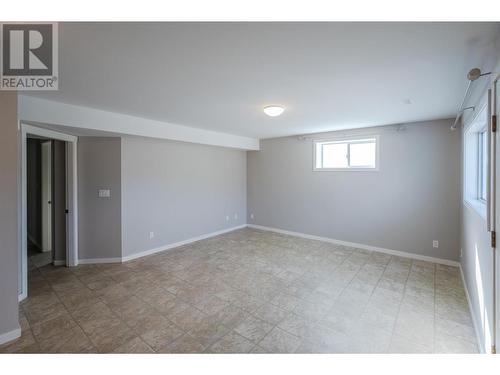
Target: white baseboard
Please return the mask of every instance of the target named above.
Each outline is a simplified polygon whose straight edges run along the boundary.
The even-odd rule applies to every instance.
[[[485,346],[484,348],[484,343],[480,335],[479,325],[472,308],[472,305],[469,293],[468,288],[462,266],[460,263],[459,267],[463,285],[465,292],[469,308],[470,313],[472,318],[473,325],[476,336],[476,339],[481,353],[486,353]]]
[[[54,260],[53,263],[54,266],[62,266],[66,265],[66,261],[64,260]]]
[[[121,257],[118,257],[114,258],[100,258],[84,259],[80,259],[78,260],[78,264],[96,264],[115,263],[120,263],[122,262],[122,258]]]
[[[18,294],[18,302],[20,302],[27,298],[27,294],[28,293],[24,292],[20,294]]]
[[[122,257],[122,262],[130,261],[131,260],[150,255],[160,252],[168,250],[191,243],[223,234],[244,228],[248,225],[244,224],[239,226],[233,227],[210,233],[195,237],[185,240],[151,249],[147,250],[137,253]]]
[[[13,330],[12,331],[1,334],[0,335],[0,345],[7,343],[20,337],[21,335],[21,328],[17,328]]]
[[[248,224],[247,226],[251,228],[274,232],[303,238],[315,240],[346,246],[372,251],[384,253],[391,255],[409,258],[419,260],[432,262],[440,264],[458,267],[460,262],[427,256],[401,251],[382,248],[364,244],[350,242],[312,235],[269,227],[260,225]]]
[[[244,228],[248,225],[244,224],[239,226],[229,228],[195,237],[189,239],[143,251],[123,257],[109,258],[80,259],[78,260],[79,264],[92,264],[115,263],[120,263],[125,262],[171,249],[191,243],[216,236],[236,230]]]

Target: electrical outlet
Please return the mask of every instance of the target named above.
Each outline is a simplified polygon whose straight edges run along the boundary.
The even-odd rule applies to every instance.
[[[229,215],[227,216],[226,217],[226,221],[229,221],[230,219]]]
[[[435,240],[433,240],[433,244],[432,242],[433,248],[439,248],[439,241]]]
[[[460,248],[460,258],[462,258],[462,248]]]
[[[254,213],[250,214],[250,219],[252,219],[253,221],[254,217],[254,214],[252,214]]]
[[[99,189],[98,192],[98,196],[101,198],[109,198],[110,196],[110,189]]]
[[[154,237],[154,232],[149,232],[149,239],[155,238]]]

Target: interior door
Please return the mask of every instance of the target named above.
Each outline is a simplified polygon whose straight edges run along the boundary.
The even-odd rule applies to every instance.
[[[491,109],[490,126],[497,131],[493,132],[492,153],[492,163],[494,163],[494,175],[500,176],[500,138],[499,134],[500,126],[499,120],[500,114],[500,96],[499,92],[500,88],[500,74],[494,81],[491,90]],[[494,349],[500,347],[500,257],[498,253],[499,243],[500,237],[497,240],[497,246],[493,250],[494,280],[493,292],[494,304],[494,325],[493,329],[494,335]],[[495,214],[495,222],[500,224],[500,185],[494,179],[492,182],[492,196],[495,200],[494,204]]]
[[[73,142],[66,142],[66,201],[67,199],[66,224],[67,231],[66,240],[66,266],[78,266],[78,220],[77,173],[77,141]]]
[[[42,142],[41,152],[42,172],[41,178],[42,210],[42,250],[45,252],[52,251],[52,141]]]

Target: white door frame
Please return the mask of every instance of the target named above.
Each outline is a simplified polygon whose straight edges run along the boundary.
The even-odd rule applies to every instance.
[[[493,147],[492,157],[494,161],[494,168],[496,177],[500,176],[500,160],[499,156],[500,152],[500,142],[499,129],[500,125],[499,121],[500,115],[500,99],[498,90],[500,85],[500,73],[494,80],[492,84],[491,111],[491,118],[487,120],[490,120],[493,126],[493,120],[496,120],[496,131],[493,135]],[[500,347],[500,257],[497,253],[499,248],[499,242],[498,233],[496,233],[497,239],[497,248],[493,250],[494,283],[493,288],[494,321],[493,334],[493,345],[495,345],[495,351],[498,351]],[[494,193],[496,199],[494,203],[496,222],[500,222],[498,218],[500,215],[500,197],[499,190],[500,186],[495,182],[490,186]]]
[[[28,271],[27,262],[27,158],[27,139],[29,134],[64,141],[66,142],[66,182],[67,190],[66,199],[68,212],[66,216],[67,229],[66,254],[66,266],[74,266],[78,265],[78,210],[77,187],[77,145],[78,137],[31,125],[25,122],[21,121],[19,125],[21,130],[21,184],[22,192],[21,205],[22,209],[21,220],[21,244],[20,248],[21,270],[22,275],[19,296],[19,302],[28,296],[28,284],[27,275]]]

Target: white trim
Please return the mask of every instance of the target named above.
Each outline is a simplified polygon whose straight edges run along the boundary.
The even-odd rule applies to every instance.
[[[124,262],[150,255],[160,252],[168,250],[191,243],[223,234],[230,232],[247,227],[247,223],[239,226],[233,227],[210,233],[195,237],[185,240],[151,249],[147,250],[137,253],[122,257],[122,261]]]
[[[470,314],[472,318],[473,325],[476,336],[476,339],[481,353],[486,353],[484,346],[484,343],[480,336],[479,326],[473,310],[468,288],[464,274],[463,269],[461,264],[459,264],[459,267],[462,280],[463,286],[465,290],[466,298],[468,303]]]
[[[493,254],[493,311],[494,321],[493,328],[493,344],[496,348],[500,348],[500,306],[498,305],[500,302],[500,284],[499,286],[500,267],[498,255],[494,249]],[[493,136],[492,149],[492,168],[491,170],[494,177],[492,181],[491,190],[493,193],[491,196],[492,200],[491,205],[493,213],[492,218],[491,216],[494,231],[497,227],[497,210],[499,199],[497,195],[497,181],[498,161],[496,157],[498,150],[498,135],[496,132]],[[492,84],[493,86],[493,91],[491,107],[491,114],[496,115],[497,117],[497,125],[498,127],[499,107],[498,86],[500,77],[499,73]]]
[[[314,167],[312,172],[380,172],[379,168],[363,168],[365,167],[359,168],[355,167],[339,168],[318,168]]]
[[[439,258],[421,255],[418,254],[395,250],[382,248],[364,244],[350,242],[312,235],[269,227],[260,225],[248,224],[247,226],[251,228],[274,232],[303,238],[315,240],[346,246],[393,255],[408,258],[425,261],[457,267],[459,266],[459,262],[446,259]]]
[[[487,95],[483,95],[472,116],[464,125],[462,145],[463,150],[462,161],[463,176],[462,179],[462,187],[463,195],[462,199],[465,205],[476,212],[483,220],[487,221],[487,204],[478,199],[479,193],[478,189],[479,185],[479,167],[481,162],[478,158],[479,154],[479,148],[477,136],[480,132],[488,129],[489,120]]]
[[[21,328],[18,328],[11,331],[1,334],[0,335],[0,345],[7,343],[16,339],[20,337],[21,335]]]
[[[195,237],[185,240],[170,244],[165,245],[151,249],[132,254],[124,257],[108,258],[79,259],[79,264],[90,264],[113,263],[121,263],[136,259],[164,251],[209,238],[230,232],[247,227],[247,223],[239,226],[229,228]]]
[[[89,129],[103,132],[156,138],[233,148],[245,150],[259,150],[260,144],[259,139],[235,135],[154,120],[81,106],[62,103],[23,95],[19,95],[18,104],[18,118],[36,123],[84,129]]]
[[[27,298],[28,273],[27,256],[27,237],[28,233],[27,228],[27,136],[24,128],[23,128],[19,122],[19,128],[21,131],[21,163],[20,167],[21,171],[21,220],[20,224],[21,228],[21,235],[20,248],[18,251],[21,261],[21,277],[20,281],[18,275],[18,283],[21,283],[18,287],[18,301],[21,301]]]
[[[54,260],[52,264],[54,265],[52,266],[62,266],[66,265],[66,260]]]
[[[78,138],[75,136],[31,125],[20,119],[19,126],[21,133],[21,163],[20,167],[21,171],[21,234],[20,249],[19,249],[21,260],[21,287],[19,292],[18,299],[20,301],[26,298],[28,294],[28,285],[27,244],[27,151],[27,142],[28,134],[65,141],[71,150],[71,158],[67,159],[67,164],[71,163],[72,173],[66,175],[66,180],[73,183],[71,186],[71,195],[67,194],[69,214],[66,215],[70,225],[67,226],[67,238],[72,240],[67,247],[67,266],[73,266],[72,259],[78,259],[78,250],[77,233],[78,229],[77,208],[77,162],[76,147]]]
[[[27,298],[27,292],[23,291],[19,294],[18,295],[18,302],[20,302]]]
[[[96,264],[115,263],[120,263],[122,262],[122,258],[120,257],[116,257],[118,258],[101,258],[83,259],[79,259],[78,262],[80,264]]]
[[[21,127],[25,132],[29,134],[36,135],[52,139],[56,139],[69,142],[76,142],[78,138],[75,136],[63,133],[62,133],[47,129],[31,125],[28,122],[21,120]]]

